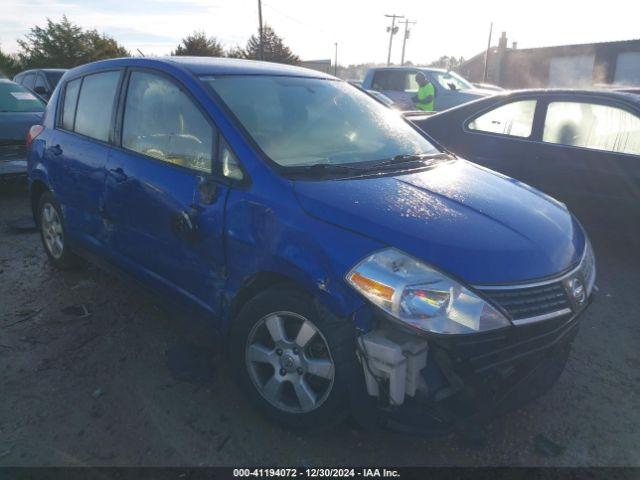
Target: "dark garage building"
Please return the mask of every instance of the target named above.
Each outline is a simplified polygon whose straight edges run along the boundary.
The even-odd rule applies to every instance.
[[[492,47],[489,51],[487,66],[487,83],[492,83],[509,89],[545,87],[580,87],[610,85],[640,86],[640,39],[633,40],[522,49],[518,49],[515,42],[508,48],[506,33],[503,32],[497,47]],[[456,69],[461,75],[474,82],[483,82],[485,59],[485,51],[468,60]]]

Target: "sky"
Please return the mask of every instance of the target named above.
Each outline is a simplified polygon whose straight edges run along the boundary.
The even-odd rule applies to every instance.
[[[263,0],[263,20],[272,27],[303,60],[334,58],[334,43],[338,42],[338,62],[342,65],[371,62],[386,62],[389,37],[385,29],[391,22],[384,14],[396,14],[417,22],[413,27],[406,49],[406,59],[418,64],[428,63],[444,55],[469,58],[486,48],[490,22],[494,23],[492,44],[496,44],[501,31],[506,31],[510,43],[517,40],[519,48],[640,38],[637,19],[640,15],[640,2],[636,0],[609,0],[605,3],[568,0],[538,0],[534,2],[487,0],[469,2],[458,0],[398,0],[394,2],[375,0]],[[85,28],[95,28],[113,37],[136,55],[138,49],[148,56],[169,54],[183,37],[196,30],[203,30],[209,35],[217,37],[226,47],[243,46],[258,27],[257,0],[0,0],[0,48],[6,52],[16,52],[16,40],[23,37],[33,25],[44,25],[47,17],[57,21],[64,13],[73,22]],[[402,35],[394,36],[392,62],[400,62]]]

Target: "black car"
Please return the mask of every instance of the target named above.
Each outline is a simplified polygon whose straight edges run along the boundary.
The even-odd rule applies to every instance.
[[[484,98],[414,122],[449,150],[465,158],[535,187],[567,204],[590,229],[606,230],[608,236],[637,240],[637,231],[640,220],[640,95],[618,91],[540,90],[522,90]]]
[[[58,82],[67,70],[65,69],[37,69],[35,70],[29,70],[21,72],[14,77],[13,81],[37,94],[47,101],[48,101]]]
[[[0,182],[12,179],[26,178],[27,169],[26,154],[26,138],[31,126],[41,123],[45,105],[41,99],[23,87],[9,80],[0,79]]]

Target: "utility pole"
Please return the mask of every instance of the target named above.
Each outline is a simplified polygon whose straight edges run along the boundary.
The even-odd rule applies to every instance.
[[[391,52],[393,36],[398,32],[398,27],[394,25],[397,18],[403,18],[405,16],[392,14],[393,15],[385,14],[385,17],[391,18],[392,20],[391,26],[386,28],[390,35],[389,38],[388,56],[387,61],[387,66],[390,66]]]
[[[338,64],[337,59],[338,61],[338,44],[339,43],[335,42],[335,48],[334,67],[334,76],[337,76],[337,72]]]
[[[487,82],[488,66],[488,62],[490,50],[492,36],[492,32],[493,22],[491,22],[487,47],[485,54],[485,58],[483,76],[483,82]]]
[[[260,60],[264,60],[264,56],[263,35],[263,30],[262,9],[261,0],[258,0],[258,4],[259,26],[259,52]]]
[[[409,19],[405,20],[400,22],[398,22],[405,25],[404,32],[401,60],[401,66],[403,66],[404,65],[405,53],[406,42],[410,35],[410,31],[408,28],[409,25],[414,25],[418,22],[413,21],[409,21]]]

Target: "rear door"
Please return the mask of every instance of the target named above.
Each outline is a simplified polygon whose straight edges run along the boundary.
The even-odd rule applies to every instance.
[[[545,103],[541,142],[536,148],[536,160],[544,190],[568,204],[581,220],[592,228],[607,229],[614,235],[632,236],[637,233],[637,226],[640,221],[640,113],[632,106],[611,99],[565,95],[548,98]]]
[[[218,175],[220,154],[232,155],[208,116],[183,86],[170,77],[152,70],[132,69],[129,74],[119,117],[121,124],[118,146],[111,153],[106,169],[104,220],[108,224],[105,241],[117,262],[144,281],[176,301],[186,300],[207,310],[214,310],[218,303],[224,266],[223,230],[224,226],[224,210],[228,189],[227,183]]]
[[[84,246],[94,249],[100,247],[98,239],[103,228],[100,214],[102,193],[104,184],[104,168],[111,148],[109,142],[113,135],[113,123],[117,93],[123,70],[109,70],[90,74],[67,81],[60,100],[55,130],[46,136],[45,157],[50,182],[57,198],[63,208],[69,236]]]

